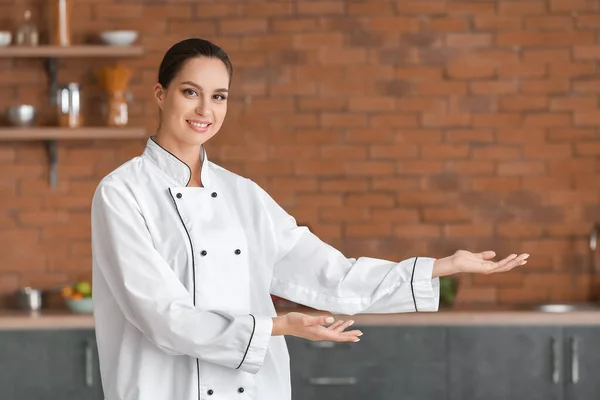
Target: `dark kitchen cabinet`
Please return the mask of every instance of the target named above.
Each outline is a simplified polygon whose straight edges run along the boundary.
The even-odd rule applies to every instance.
[[[595,399],[599,398],[600,388],[600,327],[586,326],[575,326],[573,327],[566,327],[563,332],[564,342],[564,358],[563,369],[565,400],[582,400]]]
[[[286,337],[290,354],[292,382],[292,400],[315,400],[356,400],[370,398],[381,400],[393,399],[412,400],[437,400],[445,398],[446,384],[446,331],[444,327],[436,327],[358,326],[364,333],[359,343],[313,342],[294,337]]]
[[[94,330],[5,330],[0,332],[0,398],[5,399],[32,400],[55,400],[69,399],[103,400],[95,339]]]
[[[448,328],[448,359],[449,367],[448,390],[448,400],[497,400],[516,399],[539,400],[562,400],[563,378],[562,373],[563,351],[562,328],[552,326],[462,326]]]

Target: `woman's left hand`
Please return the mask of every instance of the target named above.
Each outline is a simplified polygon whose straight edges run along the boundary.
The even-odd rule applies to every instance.
[[[451,256],[439,259],[434,262],[433,275],[434,278],[459,273],[470,273],[489,274],[509,271],[518,266],[525,265],[530,254],[512,254],[505,258],[499,261],[491,261],[497,254],[493,251],[486,251],[478,253],[474,253],[464,250],[458,250]]]

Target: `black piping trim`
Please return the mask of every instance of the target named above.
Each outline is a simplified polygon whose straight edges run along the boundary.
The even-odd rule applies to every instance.
[[[411,282],[410,283],[413,301],[414,303],[415,311],[418,312],[416,300],[414,292],[413,282],[414,278],[415,268],[418,258],[419,257],[415,257],[415,260],[413,266],[411,278]]]
[[[190,235],[186,227],[178,208],[176,201],[170,188],[168,189],[169,193],[173,201],[177,213],[179,217],[183,227],[187,235],[190,245],[192,261],[193,279],[193,301],[194,307],[196,304],[196,290],[195,285],[196,281],[195,276],[195,260],[193,247],[193,243]],[[199,361],[196,357],[197,372],[198,388],[198,399],[200,400],[200,386]]]
[[[172,156],[177,160],[180,162],[188,169],[189,173],[189,177],[188,181],[185,186],[187,187],[189,184],[191,180],[192,174],[191,168],[184,162],[172,153],[163,147],[157,142],[155,141],[153,136],[151,136],[150,139],[157,145],[166,152]]]
[[[244,362],[250,347],[253,337],[255,332],[256,322],[254,315],[250,314],[253,320],[253,327],[250,339],[244,355],[242,360],[238,367],[235,369],[239,369],[242,366]]]

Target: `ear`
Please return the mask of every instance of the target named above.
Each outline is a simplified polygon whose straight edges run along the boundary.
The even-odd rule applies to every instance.
[[[160,83],[156,83],[153,88],[155,100],[159,108],[163,109],[163,105],[166,94],[166,91]]]

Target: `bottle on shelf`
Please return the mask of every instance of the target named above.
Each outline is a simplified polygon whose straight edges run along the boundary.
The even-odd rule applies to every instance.
[[[37,46],[39,42],[39,34],[38,30],[36,26],[31,20],[32,15],[30,10],[26,10],[24,16],[24,20],[22,24],[17,28],[15,35],[15,44],[21,46]]]
[[[54,45],[65,46],[71,46],[71,22],[72,0],[52,0],[53,4],[52,13],[51,32],[50,43]]]

